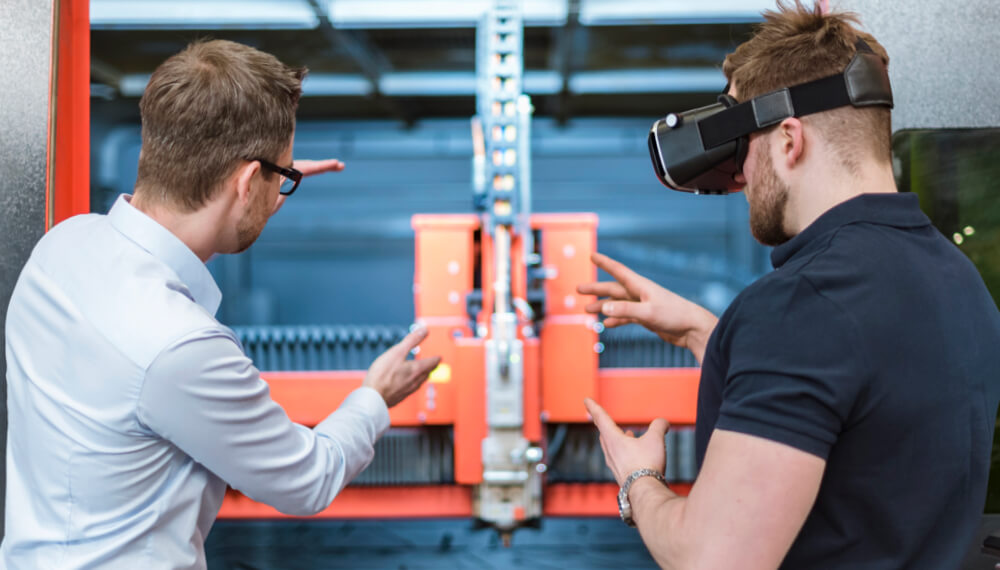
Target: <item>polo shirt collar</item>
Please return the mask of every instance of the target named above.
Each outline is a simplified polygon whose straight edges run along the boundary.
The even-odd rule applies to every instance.
[[[131,196],[121,194],[107,215],[112,226],[129,239],[174,271],[180,280],[187,288],[193,300],[214,316],[221,302],[221,292],[206,266],[190,248],[171,232],[154,220],[130,204]]]
[[[771,253],[772,266],[776,269],[783,265],[808,244],[824,234],[845,225],[862,222],[905,228],[912,228],[930,225],[930,221],[920,208],[918,195],[907,192],[905,193],[880,193],[862,194],[837,205],[823,214],[810,225],[787,242],[774,248]]]

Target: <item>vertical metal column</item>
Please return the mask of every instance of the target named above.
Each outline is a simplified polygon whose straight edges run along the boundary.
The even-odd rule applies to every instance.
[[[483,482],[475,491],[474,515],[499,529],[505,544],[509,544],[511,530],[541,515],[541,479],[536,467],[541,459],[541,451],[524,438],[523,342],[518,337],[518,324],[512,297],[512,245],[515,234],[530,248],[531,232],[528,218],[530,201],[529,166],[530,140],[526,132],[530,126],[531,104],[522,93],[523,56],[523,26],[520,2],[516,0],[496,0],[478,27],[477,48],[477,92],[478,120],[473,121],[474,130],[481,125],[482,138],[475,132],[477,151],[486,155],[474,162],[474,192],[476,208],[484,213],[484,231],[491,234],[493,242],[494,281],[491,285],[494,295],[489,335],[485,343],[487,436],[482,442]]]
[[[0,121],[5,133],[0,139],[0,320],[5,322],[7,306],[18,276],[34,245],[43,234],[46,226],[46,198],[49,181],[47,159],[52,123],[50,102],[54,83],[52,75],[55,39],[54,16],[58,7],[56,0],[3,0],[0,4]],[[0,357],[0,438],[0,458],[6,458],[6,357]],[[0,490],[5,489],[5,460],[0,466]],[[4,343],[4,333],[0,328],[0,344]],[[3,519],[0,517],[0,536],[3,531]],[[0,497],[0,513],[5,503]]]

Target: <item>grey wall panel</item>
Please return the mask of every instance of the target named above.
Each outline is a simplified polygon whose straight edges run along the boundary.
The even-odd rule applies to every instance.
[[[55,0],[1,0],[0,5],[0,139],[0,320],[5,321],[8,302],[18,275],[32,248],[44,231],[47,145],[53,10]],[[0,410],[0,457],[6,456],[6,361],[0,356],[0,396],[4,403]],[[4,462],[0,462],[0,489],[5,489]],[[0,519],[0,537],[3,533],[3,519]],[[5,337],[0,330],[0,345]],[[0,498],[0,512],[4,503]]]
[[[994,99],[1000,88],[1000,64],[997,59],[1000,48],[1000,13],[995,0],[967,0],[960,2],[936,0],[910,0],[903,2],[884,0],[832,0],[831,9],[853,11],[860,15],[865,29],[873,34],[888,50],[890,58],[890,77],[894,92],[893,131],[914,128],[975,128],[1000,126],[1000,107]]]

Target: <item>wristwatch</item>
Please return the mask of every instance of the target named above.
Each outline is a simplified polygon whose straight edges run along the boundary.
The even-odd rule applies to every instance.
[[[618,496],[618,504],[621,517],[624,523],[631,527],[636,526],[632,516],[632,509],[629,500],[628,495],[630,488],[634,482],[641,477],[650,476],[661,482],[665,487],[667,484],[663,475],[658,471],[652,469],[644,468],[633,471],[627,478],[621,486]]]

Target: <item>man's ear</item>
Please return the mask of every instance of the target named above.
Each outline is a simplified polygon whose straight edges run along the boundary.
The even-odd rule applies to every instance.
[[[234,173],[231,179],[234,181],[238,201],[245,206],[249,205],[251,199],[252,185],[252,181],[255,175],[260,172],[261,166],[258,161],[249,161],[241,164]]]
[[[782,158],[782,162],[788,169],[792,169],[801,163],[804,157],[806,139],[803,125],[800,119],[792,117],[784,120],[779,124],[777,133],[778,139],[777,144]]]

